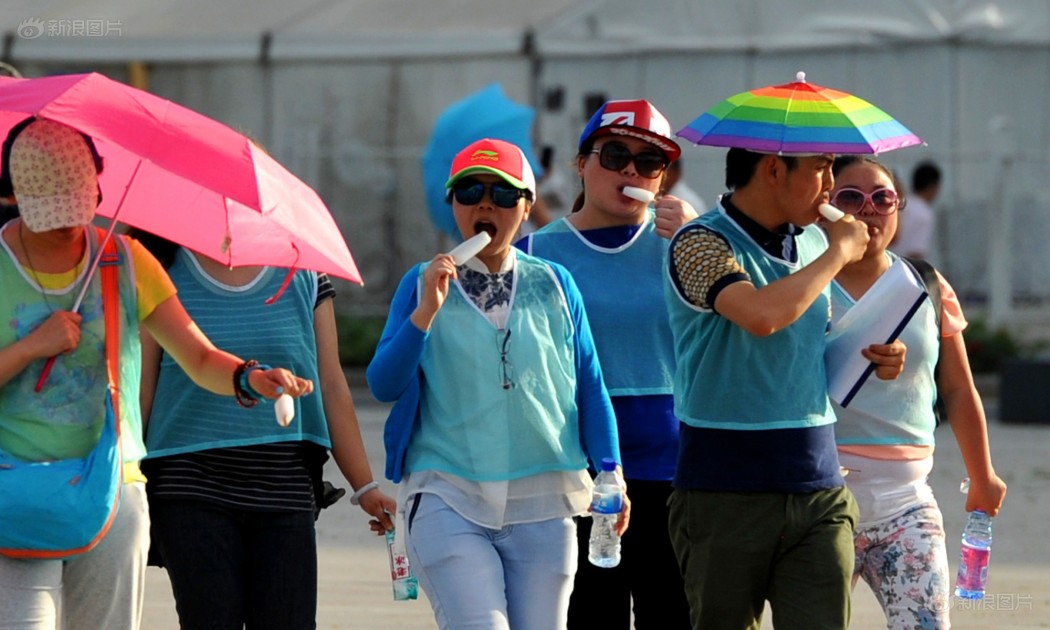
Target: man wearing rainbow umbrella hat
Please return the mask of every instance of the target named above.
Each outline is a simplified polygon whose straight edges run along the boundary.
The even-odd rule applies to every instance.
[[[765,600],[770,601],[776,628],[847,628],[849,621],[853,548],[852,531],[858,510],[839,470],[824,364],[824,340],[829,314],[828,285],[842,267],[862,256],[868,240],[867,225],[848,216],[826,224],[827,234],[814,226],[833,186],[831,167],[835,153],[877,153],[922,142],[881,110],[857,97],[807,83],[800,72],[797,82],[745,92],[729,98],[676,133],[698,144],[727,147],[726,193],[715,210],[682,227],[671,241],[665,287],[676,351],[675,414],[682,421],[679,459],[670,504],[670,531],[685,583],[694,628],[759,628]],[[898,343],[870,346],[865,352],[880,378],[896,378],[904,363],[904,347]]]

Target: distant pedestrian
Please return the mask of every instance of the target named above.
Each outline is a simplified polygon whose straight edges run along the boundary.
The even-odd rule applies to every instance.
[[[900,212],[900,227],[891,248],[894,252],[907,257],[927,259],[934,255],[934,236],[936,232],[936,213],[932,207],[940,192],[942,174],[940,168],[932,162],[926,161],[916,166],[912,174],[912,186],[907,209]]]

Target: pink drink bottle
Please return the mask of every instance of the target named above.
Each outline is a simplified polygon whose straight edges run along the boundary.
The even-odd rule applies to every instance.
[[[956,596],[967,599],[984,599],[992,541],[992,526],[991,517],[981,510],[976,510],[970,513],[963,532],[959,567],[955,592]],[[964,491],[968,490],[968,478],[960,489]]]

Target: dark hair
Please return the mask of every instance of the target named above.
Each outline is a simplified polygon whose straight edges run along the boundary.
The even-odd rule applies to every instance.
[[[140,242],[161,264],[164,269],[169,269],[175,260],[175,256],[180,246],[173,242],[139,228],[132,228],[127,233],[128,236]]]
[[[735,190],[747,185],[755,173],[758,164],[767,154],[760,153],[738,148],[730,148],[726,155],[725,184],[729,190]],[[794,156],[776,156],[785,163],[790,172],[798,167],[798,159]]]
[[[14,125],[10,130],[0,149],[0,197],[9,197],[14,195],[13,184],[10,171],[10,158],[14,142],[24,129],[38,119],[34,117],[29,117]],[[101,174],[105,163],[97,150],[91,137],[80,132],[81,137],[85,140],[92,157],[94,163],[96,174]],[[101,188],[99,188],[98,197],[98,203],[102,202],[102,195]]]
[[[884,164],[872,156],[850,154],[837,156],[832,166],[832,175],[837,178],[839,174],[851,166],[858,164],[868,164],[872,165],[880,170],[889,177],[898,197],[898,212],[902,210],[906,207],[907,197],[900,180],[896,173]]]
[[[930,161],[924,161],[917,165],[913,171],[912,176],[912,191],[919,192],[940,184],[942,174],[940,169],[937,165]]]

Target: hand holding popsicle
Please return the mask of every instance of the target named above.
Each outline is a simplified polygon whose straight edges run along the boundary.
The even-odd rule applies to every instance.
[[[845,216],[845,213],[831,205],[826,203],[819,205],[818,210],[825,219],[831,222],[836,222]]]
[[[625,186],[622,191],[624,195],[631,198],[648,204],[654,200],[655,194],[651,191],[637,187]]]
[[[622,190],[622,194],[635,200],[643,202],[652,207],[655,213],[655,223],[657,234],[664,238],[671,238],[681,226],[698,216],[696,211],[690,204],[670,195],[663,195],[658,205],[654,203],[655,193],[649,190],[630,186],[625,186]]]
[[[480,232],[463,242],[448,253],[453,259],[456,266],[461,265],[481,252],[491,241],[491,236],[486,232]]]
[[[281,394],[275,401],[274,409],[277,422],[281,427],[288,427],[294,418],[295,414],[294,400],[287,394]]]

